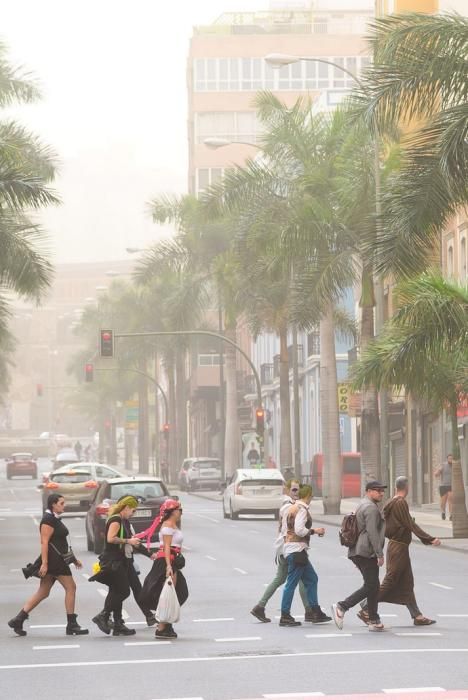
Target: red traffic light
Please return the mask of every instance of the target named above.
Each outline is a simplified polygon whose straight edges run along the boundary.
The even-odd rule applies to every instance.
[[[104,329],[100,331],[100,357],[111,358],[114,356],[114,342],[113,331],[110,329]]]
[[[92,363],[87,363],[85,366],[85,381],[87,382],[91,382],[93,381],[94,367]]]
[[[265,414],[264,410],[262,409],[256,409],[256,418],[259,419],[264,418]]]
[[[163,426],[163,431],[165,432],[169,432],[170,428],[170,427],[169,423],[165,423]]]
[[[36,387],[36,393],[38,397],[42,397],[43,395],[43,385],[41,384],[37,384]]]
[[[265,412],[263,408],[257,408],[256,411],[256,431],[259,437],[262,437],[264,432],[264,428]]]

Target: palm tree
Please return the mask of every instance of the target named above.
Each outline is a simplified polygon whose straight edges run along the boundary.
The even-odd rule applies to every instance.
[[[47,205],[58,203],[58,199],[48,185],[54,176],[55,166],[55,157],[51,150],[42,144],[39,139],[13,120],[0,121],[0,251],[0,347],[3,385],[7,384],[8,364],[4,354],[12,348],[11,338],[8,334],[8,308],[7,297],[11,292],[25,298],[40,300],[52,280],[52,271],[44,234],[26,213]],[[37,86],[22,69],[14,69],[8,61],[5,46],[0,43],[0,108],[17,103],[31,102],[39,97]]]
[[[354,383],[356,387],[364,387],[370,384],[380,387],[389,387],[403,388],[438,411],[445,408],[450,416],[452,429],[453,477],[453,537],[468,537],[468,519],[460,457],[460,445],[458,435],[457,408],[461,397],[468,395],[468,288],[446,281],[439,272],[429,272],[401,284],[396,291],[398,310],[384,328],[381,336],[364,351],[361,360],[354,370]]]
[[[374,65],[367,70],[362,90],[356,93],[356,111],[372,129],[391,134],[401,127],[408,127],[408,132],[402,139],[402,166],[393,179],[383,200],[383,214],[376,247],[379,271],[406,276],[419,272],[426,267],[429,251],[437,244],[440,232],[455,212],[468,203],[468,72],[466,66],[466,48],[468,40],[468,19],[459,15],[406,14],[389,16],[375,21],[370,39],[374,54]]]

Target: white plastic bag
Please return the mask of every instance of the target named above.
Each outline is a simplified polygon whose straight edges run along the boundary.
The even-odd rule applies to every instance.
[[[180,606],[174,584],[170,576],[168,577],[163,587],[159,600],[155,616],[158,621],[162,623],[175,623],[179,621],[180,617]]]

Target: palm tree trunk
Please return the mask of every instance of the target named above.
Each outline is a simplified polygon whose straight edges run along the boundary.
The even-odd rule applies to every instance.
[[[464,538],[468,537],[468,516],[466,506],[466,500],[464,483],[460,457],[460,446],[458,434],[457,406],[455,402],[450,408],[452,440],[452,516],[453,538]]]
[[[237,468],[241,467],[240,456],[240,451],[241,437],[238,416],[237,381],[237,374],[236,351],[234,347],[225,343],[225,367],[226,397],[225,423],[226,427],[224,445],[225,445],[224,458],[225,473],[226,477],[231,476]],[[226,324],[225,335],[236,343],[236,323],[234,320],[234,324]]]
[[[176,442],[177,468],[181,465],[183,460],[188,457],[187,450],[187,414],[186,391],[185,360],[185,349],[177,346],[176,351],[175,371],[176,369],[176,415],[177,431]]]
[[[293,462],[292,455],[291,425],[290,406],[289,364],[287,338],[287,325],[278,329],[280,344],[280,409],[281,415],[280,438],[280,466],[282,470],[287,468],[292,469]]]
[[[333,304],[329,303],[320,322],[320,395],[321,427],[323,462],[323,505],[325,514],[340,514],[342,474],[338,395],[338,390],[333,313]]]
[[[363,490],[366,482],[373,478],[380,478],[380,426],[378,400],[378,395],[374,386],[362,390],[361,399],[361,420],[360,424],[361,436],[361,490]],[[374,337],[374,306],[361,301],[361,352]]]
[[[170,483],[176,483],[177,471],[176,437],[177,431],[176,401],[175,378],[175,365],[173,355],[166,360],[166,368],[168,384],[169,419],[168,450],[168,455],[166,468],[168,479]]]

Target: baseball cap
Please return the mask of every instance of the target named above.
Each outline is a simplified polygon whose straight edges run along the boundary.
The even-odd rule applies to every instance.
[[[387,488],[387,486],[376,480],[373,480],[368,482],[367,481],[365,489],[366,491],[373,490],[383,490]]]

